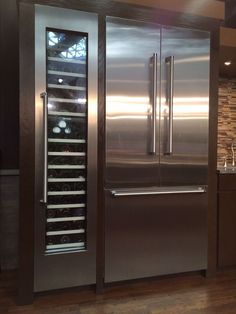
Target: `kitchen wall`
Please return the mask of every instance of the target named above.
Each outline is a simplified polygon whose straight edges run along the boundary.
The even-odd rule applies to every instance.
[[[234,142],[235,150],[235,157],[236,155],[236,77],[234,78],[221,78],[219,84],[219,94],[218,117],[218,151],[217,153],[218,167],[224,166],[224,161],[226,157],[228,167],[232,165],[232,155],[231,146]]]
[[[217,159],[218,167],[224,166],[224,161],[226,157],[228,167],[232,165],[232,155],[231,144],[234,143],[235,149],[235,158],[236,156],[236,29],[231,28],[221,27],[220,32],[220,70],[219,93],[218,116],[218,144]],[[229,66],[225,66],[224,61],[231,61],[232,64]]]

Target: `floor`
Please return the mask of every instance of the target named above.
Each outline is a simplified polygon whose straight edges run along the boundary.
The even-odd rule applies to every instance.
[[[15,301],[16,294],[15,287],[15,273],[9,272],[0,274],[0,313],[23,314],[29,314],[33,313],[40,314],[137,314],[197,314],[236,313],[236,270],[219,274],[214,278],[205,278],[199,275],[191,275],[172,278],[165,278],[149,282],[144,282],[114,287],[108,289],[101,295],[97,295],[92,291],[85,291],[81,292],[74,290],[59,292],[47,295],[36,296],[33,305],[25,306],[16,306]]]

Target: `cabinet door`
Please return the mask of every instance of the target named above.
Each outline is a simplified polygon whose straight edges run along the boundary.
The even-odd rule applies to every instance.
[[[236,266],[236,196],[235,191],[219,192],[219,200],[218,204],[219,208],[219,228],[218,233],[219,231],[218,254],[218,264],[220,267],[231,266]]]
[[[35,138],[36,144],[36,213],[35,286],[35,291],[41,291],[95,283],[96,247],[96,142],[97,76],[97,15],[89,13],[42,6],[36,6],[35,35],[35,74],[36,130]]]

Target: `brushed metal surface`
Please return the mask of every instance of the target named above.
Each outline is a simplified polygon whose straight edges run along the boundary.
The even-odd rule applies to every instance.
[[[152,125],[152,116],[156,116],[156,138],[159,139],[159,96],[156,102],[156,114],[152,115],[153,92],[159,89],[160,82],[157,78],[157,87],[153,88],[153,77],[155,62],[156,58],[153,58],[153,54],[158,52],[157,59],[157,72],[160,73],[160,31],[157,26],[150,25],[140,22],[110,17],[107,17],[106,24],[106,96],[106,186],[114,185],[121,186],[129,185],[134,186],[142,185],[157,184],[159,175],[158,168],[159,156],[149,154],[152,147],[153,130]],[[157,140],[156,147],[156,153],[159,154],[159,144]]]
[[[110,190],[106,190],[106,241],[105,282],[111,282],[169,274],[206,269],[207,239],[206,229],[207,223],[206,211],[207,197],[207,193],[197,194],[183,194],[162,195],[134,196],[120,197],[116,198],[112,196]]]
[[[105,282],[117,281],[206,269],[207,265],[207,194],[204,189],[199,190],[195,188],[207,185],[208,142],[209,64],[209,34],[201,31],[162,27],[161,32],[162,43],[160,48],[160,26],[148,26],[139,22],[107,18],[107,103],[106,124],[107,130],[106,139],[107,143],[106,162],[106,190],[105,205],[106,209],[105,252]],[[148,82],[148,62],[149,48],[156,49],[156,41],[160,50],[161,62],[158,66],[158,86],[159,90],[157,103],[160,111],[157,115],[157,145],[159,149],[155,157],[147,154],[148,140],[149,136],[148,113],[150,86]],[[168,69],[165,61],[168,56],[174,56],[175,66],[170,70],[174,78],[171,90],[173,97],[173,155],[164,155],[168,148],[170,133],[168,102],[169,91],[167,79]],[[141,96],[148,101],[141,104]],[[141,64],[144,68],[139,72]],[[141,82],[142,72],[144,76]]]
[[[36,154],[36,170],[35,211],[36,226],[35,235],[36,246],[35,255],[35,274],[34,291],[41,291],[90,284],[95,283],[96,271],[96,195],[97,188],[96,186],[97,156],[97,88],[98,34],[97,15],[89,13],[52,7],[36,5],[35,38],[35,57],[36,81],[35,85],[36,93],[35,97],[36,115],[36,132],[35,136]],[[45,251],[45,207],[39,204],[43,194],[43,108],[40,93],[46,90],[46,48],[46,27],[55,28],[59,30],[68,30],[88,33],[89,58],[88,61],[88,158],[87,187],[88,194],[87,213],[87,250],[83,252],[59,254],[57,255],[44,255]]]
[[[43,160],[44,158],[43,164],[44,162],[43,169],[44,167],[43,174],[43,197],[40,202],[46,205],[47,204],[48,190],[48,97],[47,92],[42,92],[44,93],[39,94],[43,101],[43,142],[44,140],[43,147]]]
[[[186,194],[205,193],[208,189],[204,186],[179,186],[177,187],[159,187],[139,188],[119,189],[109,191],[111,192],[111,193],[114,197],[127,196],[134,196],[153,195],[157,195],[178,194]]]
[[[180,28],[163,27],[161,31],[162,33],[162,39],[161,98],[161,110],[160,151],[161,155],[160,160],[160,178],[162,186],[191,185],[202,185],[207,184],[208,156],[208,124],[209,102],[209,71],[210,49],[210,39],[209,32]],[[168,150],[169,124],[169,110],[168,106],[169,98],[167,94],[169,82],[168,68],[165,64],[165,59],[170,56],[174,56],[173,116],[173,153],[169,156],[164,153]]]
[[[157,69],[157,62],[158,58],[157,53],[154,53],[153,56],[153,79],[152,83],[153,87],[152,104],[152,116],[151,120],[152,124],[151,129],[151,148],[150,153],[152,154],[156,154],[156,128],[157,124],[156,117],[157,107],[156,109],[157,101],[157,80],[158,76]]]
[[[165,64],[168,64],[169,70],[168,69],[169,74],[167,74],[167,88],[166,86],[167,93],[166,98],[167,96],[166,103],[168,106],[169,115],[168,119],[168,142],[167,146],[168,150],[163,154],[171,155],[173,152],[173,98],[174,78],[174,56],[170,56],[165,58]]]

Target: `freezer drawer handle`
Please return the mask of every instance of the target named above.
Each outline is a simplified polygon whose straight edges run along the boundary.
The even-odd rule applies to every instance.
[[[47,187],[48,167],[48,96],[47,92],[44,92],[40,94],[40,96],[43,100],[43,130],[44,148],[44,152],[43,171],[43,199],[39,202],[46,204],[47,202],[47,193],[48,195]]]
[[[152,58],[153,62],[153,81],[152,102],[152,108],[151,127],[151,143],[150,154],[156,154],[156,108],[157,90],[157,53],[154,53]]]
[[[134,190],[131,191],[130,189],[124,190],[119,190],[121,191],[115,190],[111,190],[111,194],[115,197],[128,196],[134,196],[153,195],[158,195],[177,194],[187,194],[204,193],[206,192],[206,188],[204,187],[198,187],[196,188],[190,189],[185,189],[167,190],[169,189],[163,190],[149,190],[151,191],[145,190],[141,191],[141,190],[136,191]]]
[[[171,155],[173,152],[173,107],[174,87],[174,56],[170,56],[165,59],[166,66],[167,64],[169,70],[167,76],[168,74],[167,87],[167,102],[169,110],[169,121],[168,126],[167,149],[165,153],[163,154],[167,155]]]

